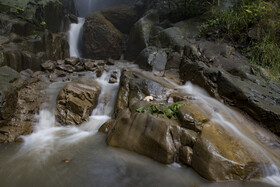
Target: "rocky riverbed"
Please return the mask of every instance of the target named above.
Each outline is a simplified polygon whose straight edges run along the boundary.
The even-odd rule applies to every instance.
[[[135,4],[120,5],[95,12],[87,16],[82,31],[83,57],[69,57],[69,47],[65,31],[69,28],[69,24],[77,22],[77,13],[73,8],[76,3],[53,1],[30,1],[13,4],[8,0],[0,3],[1,13],[0,19],[1,25],[0,50],[1,54],[0,63],[0,143],[26,142],[25,138],[37,133],[39,121],[38,115],[42,109],[47,109],[53,114],[51,128],[75,128],[87,132],[99,131],[105,133],[107,145],[123,149],[143,155],[164,164],[177,163],[185,167],[190,167],[208,181],[257,180],[266,179],[273,184],[279,182],[280,154],[280,81],[270,79],[265,70],[249,63],[247,58],[228,43],[211,41],[199,36],[199,27],[205,18],[200,16],[176,22],[172,22],[164,17],[160,11],[150,8],[147,1],[139,1]],[[55,94],[50,94],[47,89],[54,84],[61,85]],[[94,120],[99,122],[93,127],[88,126]],[[49,10],[54,11],[51,16]],[[50,99],[55,101],[50,104]],[[127,60],[115,60],[122,58]]]

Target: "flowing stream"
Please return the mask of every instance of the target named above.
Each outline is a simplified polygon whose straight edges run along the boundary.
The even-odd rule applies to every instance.
[[[88,72],[85,76],[89,79],[96,79],[102,88],[98,104],[87,122],[78,127],[74,126],[57,126],[55,120],[55,109],[56,97],[59,91],[66,83],[61,81],[49,85],[47,92],[50,96],[50,100],[45,103],[37,117],[37,123],[33,133],[27,136],[23,136],[24,141],[22,144],[4,145],[0,145],[0,186],[211,186],[250,186],[254,187],[271,186],[276,186],[280,184],[280,176],[276,164],[279,168],[279,153],[270,152],[253,136],[251,132],[261,132],[268,136],[272,136],[265,131],[261,131],[247,119],[243,119],[240,115],[216,100],[211,98],[200,89],[190,83],[182,86],[172,83],[174,86],[187,94],[194,94],[198,99],[195,105],[202,106],[202,110],[206,113],[210,114],[211,120],[225,126],[223,127],[233,132],[244,141],[255,151],[261,152],[271,163],[275,163],[275,167],[266,168],[270,175],[263,179],[263,181],[247,182],[238,181],[223,183],[211,183],[203,179],[190,168],[181,166],[175,163],[171,165],[164,165],[138,154],[119,149],[108,147],[105,142],[106,135],[97,132],[100,126],[105,122],[112,118],[116,96],[118,91],[119,83],[109,84],[108,81],[112,72],[117,71],[119,82],[120,72],[123,67],[129,68],[138,71],[144,71],[138,69],[135,65],[125,62],[117,62],[115,66],[110,66],[109,71],[104,73],[100,78],[97,78],[94,72]],[[71,24],[69,35],[70,55],[80,57],[79,44],[84,18],[79,18],[78,24]],[[242,127],[245,123],[247,128]]]

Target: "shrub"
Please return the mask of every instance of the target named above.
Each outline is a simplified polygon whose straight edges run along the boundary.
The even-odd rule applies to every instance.
[[[254,63],[268,69],[274,76],[280,73],[280,57],[279,53],[280,49],[280,10],[278,1],[268,0],[242,0],[233,7],[225,10],[221,10],[213,9],[212,18],[208,20],[201,27],[201,34],[206,35],[210,33],[217,33],[217,37],[222,38],[236,44],[249,47],[248,49],[240,52],[251,51],[250,60]],[[253,30],[257,31],[257,36],[253,37],[248,34]]]
[[[152,103],[154,104],[149,104],[143,107],[138,108],[136,111],[141,113],[157,115],[157,116],[170,118],[173,119],[178,119],[178,112],[179,108],[183,106],[185,104],[179,103],[175,103],[169,106],[163,103]]]

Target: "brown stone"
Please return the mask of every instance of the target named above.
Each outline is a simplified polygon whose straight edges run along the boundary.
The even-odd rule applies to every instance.
[[[79,79],[74,82],[68,83],[60,92],[57,98],[57,112],[56,117],[58,121],[63,125],[79,125],[83,122],[87,120],[92,111],[96,106],[98,101],[98,97],[100,92],[100,88],[96,81],[92,80]]]
[[[88,58],[97,59],[106,59],[108,58],[119,59],[121,55],[123,52],[123,38],[122,33],[118,30],[100,13],[94,13],[89,16],[86,19],[83,29],[83,38],[85,49],[86,55]]]

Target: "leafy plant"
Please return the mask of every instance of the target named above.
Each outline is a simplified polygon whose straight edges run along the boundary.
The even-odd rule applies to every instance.
[[[43,21],[39,24],[43,26],[47,24],[45,23],[47,22]]]
[[[149,104],[143,107],[138,108],[136,111],[140,113],[150,114],[157,115],[161,117],[166,117],[172,119],[177,119],[178,117],[178,112],[179,108],[183,106],[185,104],[179,103],[175,103],[169,106],[163,103],[152,103],[154,104]]]
[[[24,12],[24,9],[22,8],[17,7],[16,10],[16,14],[20,14]]]

